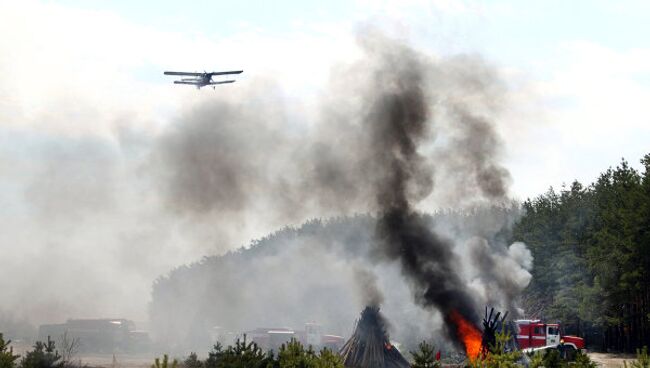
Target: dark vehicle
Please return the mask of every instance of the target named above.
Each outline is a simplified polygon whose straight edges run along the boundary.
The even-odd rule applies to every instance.
[[[69,342],[74,339],[78,341],[78,352],[108,353],[123,352],[133,352],[146,351],[150,344],[149,338],[146,332],[136,330],[135,323],[132,321],[124,319],[70,319],[66,323],[41,325],[39,328],[39,340],[46,341],[49,335],[55,342],[57,346],[63,346],[63,337],[65,336]]]

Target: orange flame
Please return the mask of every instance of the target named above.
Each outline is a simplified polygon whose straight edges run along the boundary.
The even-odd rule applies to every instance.
[[[464,346],[468,357],[472,362],[478,358],[482,349],[482,332],[470,322],[463,318],[461,314],[454,310],[450,314],[451,321],[456,325],[458,337],[460,338]]]

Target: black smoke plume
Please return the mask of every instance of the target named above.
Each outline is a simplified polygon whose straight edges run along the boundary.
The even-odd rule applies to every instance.
[[[441,312],[451,337],[457,337],[455,324],[451,323],[450,316],[454,310],[473,323],[478,323],[477,306],[461,278],[460,265],[453,251],[454,243],[435,233],[416,211],[415,205],[433,191],[434,168],[436,164],[420,153],[436,118],[431,98],[426,91],[431,74],[435,71],[425,58],[406,46],[387,40],[375,40],[373,54],[378,60],[372,93],[367,96],[368,112],[365,118],[365,126],[369,129],[373,144],[371,157],[373,166],[382,171],[375,184],[377,206],[380,213],[376,229],[378,252],[386,258],[400,262],[403,273],[412,283],[416,301],[426,308],[434,308]],[[456,104],[452,116],[455,131],[464,132],[464,144],[456,150],[463,153],[458,162],[464,162],[463,169],[474,173],[473,180],[487,198],[504,198],[507,189],[505,183],[508,176],[507,171],[492,162],[491,154],[497,151],[495,138],[487,121],[477,118],[469,111],[462,109],[460,104]]]

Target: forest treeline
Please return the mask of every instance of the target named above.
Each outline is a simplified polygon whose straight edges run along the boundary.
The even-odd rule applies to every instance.
[[[643,171],[637,171],[624,160],[616,167],[606,170],[591,185],[584,185],[576,181],[558,191],[552,189],[537,198],[523,202],[524,215],[513,228],[513,239],[526,242],[534,257],[531,282],[524,296],[525,315],[561,321],[568,333],[575,333],[586,337],[588,345],[593,348],[633,352],[638,347],[650,344],[650,154],[642,158]]]
[[[522,296],[525,316],[561,322],[567,334],[576,334],[585,337],[589,349],[627,351],[650,344],[650,154],[642,159],[643,169],[637,171],[625,161],[605,171],[591,184],[574,183],[557,191],[552,189],[536,198],[509,206],[477,208],[471,211],[441,211],[426,217],[432,226],[442,226],[462,244],[463,237],[490,228],[489,242],[509,243],[524,241],[533,254],[532,280]],[[316,314],[331,333],[345,335],[358,311],[354,301],[358,292],[346,270],[352,268],[343,262],[365,265],[372,242],[374,219],[370,214],[324,220],[313,220],[297,228],[286,228],[237,251],[225,255],[208,257],[197,263],[181,267],[158,279],[154,285],[150,312],[156,335],[178,337],[180,342],[168,341],[169,345],[192,342],[189,346],[202,346],[208,340],[204,326],[220,326],[234,330],[244,330],[271,322],[297,327]],[[435,337],[421,334],[434,328],[421,328],[427,319],[412,302],[408,287],[396,271],[383,264],[368,262],[366,266],[377,274],[380,287],[384,292],[384,306],[395,326],[393,336],[408,346],[417,345],[417,339]]]

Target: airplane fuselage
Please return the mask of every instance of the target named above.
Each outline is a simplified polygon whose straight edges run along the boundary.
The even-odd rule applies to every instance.
[[[182,81],[189,82],[193,82],[195,85],[197,89],[199,89],[207,85],[210,85],[212,81],[212,77],[211,75],[206,73],[202,73],[202,74],[194,78],[183,78]]]
[[[174,81],[174,84],[178,84],[193,85],[198,89],[202,87],[210,85],[213,86],[218,84],[233,83],[236,81],[234,80],[225,80],[213,81],[212,78],[215,75],[220,75],[239,74],[243,72],[241,69],[236,71],[212,72],[209,73],[207,72],[202,73],[198,72],[175,72],[167,71],[163,73],[167,75],[190,76],[190,78],[183,78],[180,80]]]

